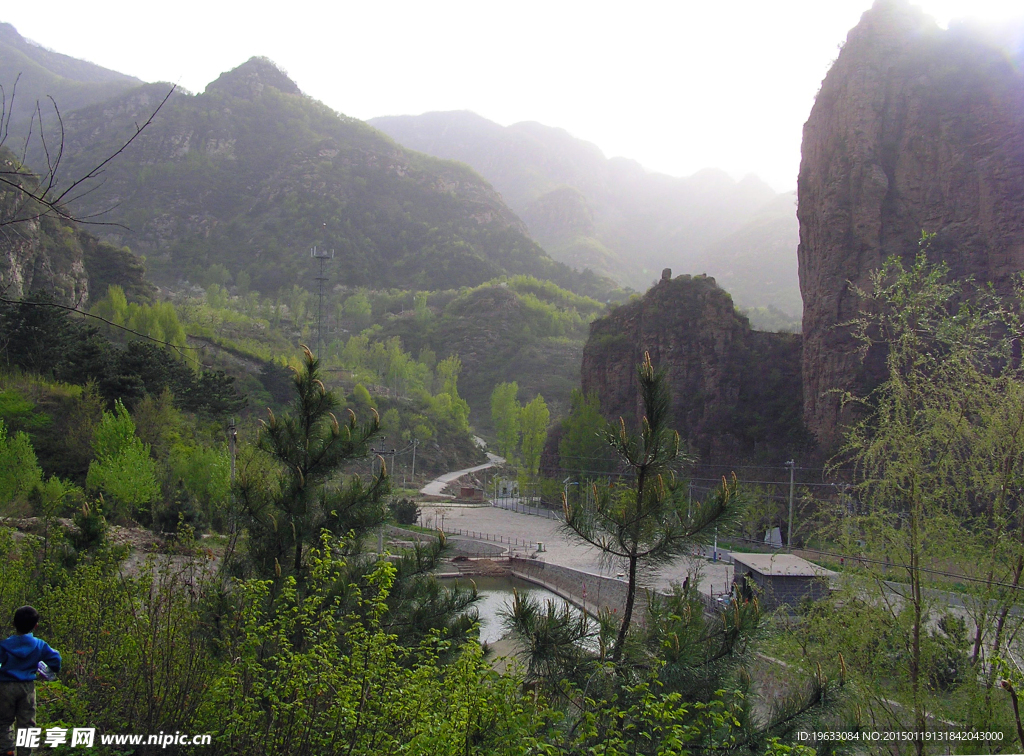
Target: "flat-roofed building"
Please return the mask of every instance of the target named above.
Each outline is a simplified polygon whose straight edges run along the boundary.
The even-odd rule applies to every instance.
[[[737,596],[748,599],[757,596],[765,608],[774,608],[781,605],[796,607],[803,599],[820,600],[830,594],[829,581],[838,574],[795,555],[784,553],[753,554],[733,552],[734,571],[733,582]]]

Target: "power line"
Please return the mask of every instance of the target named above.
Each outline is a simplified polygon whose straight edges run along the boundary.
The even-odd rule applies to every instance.
[[[1021,590],[1024,586],[981,578],[924,567],[917,567],[915,571],[961,580],[1014,589]],[[855,560],[859,562],[874,564],[900,569],[911,569],[909,566],[867,557],[840,553],[805,547],[801,547],[797,550],[844,559]],[[741,540],[759,544],[762,542],[751,539],[741,538]]]
[[[733,464],[698,460],[683,463],[696,468],[706,468],[713,467],[730,470],[749,469],[772,470],[788,471],[789,467],[785,464],[773,465],[753,465]],[[580,461],[591,461],[595,460],[610,461],[616,456],[610,451],[608,455],[600,456],[589,456],[579,455],[565,456],[559,455],[559,462]],[[797,466],[793,469],[797,471],[827,473],[854,473],[852,468],[806,467]],[[562,469],[566,469],[563,464]]]
[[[119,324],[115,323],[100,316],[69,306],[53,302],[36,302],[25,300],[12,300],[0,296],[0,303],[10,304],[19,306],[24,305],[32,306],[51,307],[75,313],[98,320],[110,326],[133,334],[139,337],[170,348],[176,351],[185,359],[186,355],[182,353],[182,349],[201,351],[206,347],[192,347],[185,345],[179,345],[164,341]]]

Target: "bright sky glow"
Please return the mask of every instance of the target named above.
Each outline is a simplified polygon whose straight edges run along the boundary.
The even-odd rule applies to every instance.
[[[598,145],[606,155],[632,157],[649,169],[682,177],[705,167],[719,167],[738,177],[754,172],[778,190],[795,189],[802,126],[821,82],[845,37],[872,0],[735,0],[729,3],[704,3],[693,0],[617,3],[522,0],[504,3],[469,0],[322,1],[264,4],[187,0],[162,5],[114,0],[52,0],[44,5],[16,2],[0,13],[0,20],[12,23],[23,36],[51,49],[150,81],[171,81],[198,92],[219,75],[255,55],[266,55],[287,71],[304,92],[356,118],[465,108],[505,125],[527,119],[558,127]],[[1024,13],[1019,0],[924,0],[919,4],[942,25],[964,16],[999,22]]]

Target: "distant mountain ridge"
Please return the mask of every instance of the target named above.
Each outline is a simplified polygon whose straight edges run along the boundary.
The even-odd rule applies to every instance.
[[[586,293],[607,292],[613,284],[555,262],[528,235],[524,224],[484,179],[466,166],[412,152],[361,121],[343,116],[306,96],[271,61],[255,57],[211,83],[201,95],[174,93],[150,128],[108,167],[102,186],[83,200],[81,214],[110,210],[101,218],[111,224],[96,231],[103,237],[147,256],[147,267],[157,281],[196,280],[212,265],[225,265],[234,277],[245,271],[253,286],[267,292],[311,280],[310,246],[336,250],[331,277],[346,284],[429,289],[478,284],[505,273],[534,275]],[[169,84],[148,84],[66,115],[67,174],[78,175],[122,143],[167,94]]]
[[[142,80],[49,50],[22,37],[11,24],[0,22],[0,86],[4,88],[5,98],[8,102],[15,93],[15,81],[17,86],[11,125],[17,128],[32,116],[37,100],[44,101],[51,96],[63,113],[103,101],[142,84]]]
[[[665,266],[684,273],[707,273],[719,277],[732,291],[743,292],[736,300],[744,306],[777,306],[795,315],[801,310],[796,272],[797,228],[794,205],[778,211],[779,195],[753,175],[736,182],[722,171],[708,169],[683,179],[646,171],[639,163],[623,158],[605,158],[600,149],[561,130],[528,121],[504,127],[466,110],[374,118],[368,122],[410,148],[468,164],[489,180],[527,225],[531,234],[554,258],[576,267],[590,267],[638,289],[646,289]],[[760,250],[749,277],[733,264],[753,249]],[[778,284],[766,292],[764,273],[770,268],[769,279]]]

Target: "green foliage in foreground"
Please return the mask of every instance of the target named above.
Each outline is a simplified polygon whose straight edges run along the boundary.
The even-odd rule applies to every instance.
[[[4,421],[0,417],[0,505],[6,505],[29,494],[33,489],[41,483],[42,474],[27,434],[19,432],[9,435]]]
[[[120,555],[101,546],[69,569],[44,558],[43,544],[29,539],[16,544],[8,531],[0,531],[0,616],[9,617],[16,606],[31,601],[44,615],[38,634],[65,656],[60,682],[38,685],[39,727],[95,726],[100,733],[188,732],[213,734],[217,754],[255,756],[286,753],[301,756],[404,754],[476,755],[687,754],[720,747],[736,751],[739,721],[730,696],[719,695],[705,703],[688,704],[649,679],[627,687],[613,700],[590,700],[586,717],[569,719],[544,697],[523,691],[516,674],[501,675],[491,669],[475,640],[456,645],[435,635],[411,647],[402,647],[384,623],[397,574],[394,565],[381,560],[355,595],[360,609],[350,613],[336,589],[348,569],[339,543],[325,536],[309,554],[309,570],[304,589],[294,578],[224,582],[201,556],[148,562],[137,571],[124,570]],[[786,748],[771,742],[754,753],[787,753]],[[583,702],[586,693],[566,686],[563,693]],[[111,756],[117,751],[96,745],[96,756]]]
[[[538,712],[517,694],[514,679],[498,677],[485,666],[479,644],[466,642],[450,665],[439,666],[438,657],[445,644],[435,637],[415,649],[400,648],[380,624],[388,609],[387,599],[395,578],[395,567],[381,561],[370,576],[368,593],[358,598],[366,619],[337,623],[343,606],[333,586],[344,577],[344,564],[331,556],[332,548],[327,541],[310,558],[309,591],[301,595],[292,576],[276,587],[269,581],[251,581],[241,588],[241,632],[232,642],[230,656],[235,660],[213,684],[207,712],[220,721],[218,744],[222,753],[253,754],[414,753],[449,754],[480,753],[507,754],[523,753],[520,738],[538,727]]]

